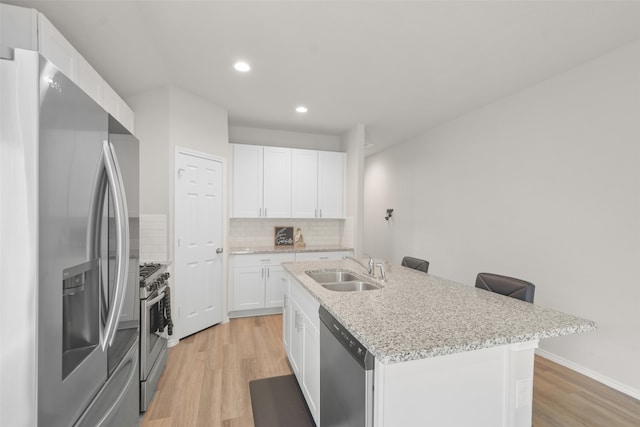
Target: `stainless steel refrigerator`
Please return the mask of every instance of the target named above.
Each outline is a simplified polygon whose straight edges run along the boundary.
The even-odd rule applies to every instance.
[[[138,284],[138,142],[115,120],[52,64],[36,52],[3,47],[0,53],[0,132],[1,136],[0,163],[2,290],[0,299],[1,325],[0,425],[55,426],[110,426],[125,427],[138,425],[138,337],[139,321]]]

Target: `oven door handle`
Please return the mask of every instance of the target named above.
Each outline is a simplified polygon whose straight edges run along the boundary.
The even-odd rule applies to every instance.
[[[149,301],[150,300],[145,300],[145,306],[147,309],[155,304],[165,297],[165,293],[163,290],[160,294]]]

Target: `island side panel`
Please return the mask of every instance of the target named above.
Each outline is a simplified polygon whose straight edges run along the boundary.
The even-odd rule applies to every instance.
[[[375,371],[374,412],[374,424],[378,427],[389,427],[403,425],[414,425],[419,419],[430,425],[460,427],[468,426],[513,427],[531,427],[532,405],[533,357],[538,341],[529,342],[386,365],[376,361]]]

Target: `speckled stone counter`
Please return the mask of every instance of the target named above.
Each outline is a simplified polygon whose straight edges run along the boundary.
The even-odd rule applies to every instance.
[[[353,251],[353,248],[351,248],[333,245],[307,245],[306,247],[282,246],[278,247],[274,246],[260,246],[238,247],[233,247],[229,250],[232,255],[247,254],[285,253],[293,253],[316,252],[328,252],[349,251]]]
[[[381,363],[390,364],[476,350],[503,345],[527,342],[546,338],[596,330],[593,322],[537,305],[506,297],[400,266],[387,267],[387,282],[383,283],[366,275],[360,266],[348,260],[344,261],[323,261],[283,263],[283,267],[300,283],[331,313],[359,339]],[[380,285],[382,289],[359,292],[338,292],[327,290],[308,276],[305,271],[329,270],[344,269],[352,272],[364,279]]]

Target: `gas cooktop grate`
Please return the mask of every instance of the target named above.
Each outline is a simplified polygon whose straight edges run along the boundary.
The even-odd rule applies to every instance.
[[[158,263],[146,263],[141,265],[139,271],[139,275],[140,281],[144,281],[145,280],[152,275],[162,267],[162,265]]]

